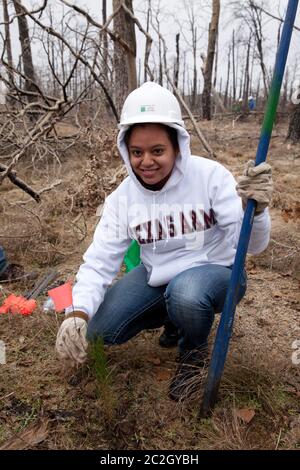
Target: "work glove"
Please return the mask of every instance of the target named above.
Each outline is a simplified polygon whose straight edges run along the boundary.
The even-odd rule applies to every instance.
[[[75,312],[68,314],[59,329],[57,336],[55,348],[60,358],[67,360],[74,365],[81,364],[85,362],[87,355],[88,342],[87,342],[86,338],[88,315],[83,312],[75,311]]]
[[[237,193],[242,199],[243,208],[245,209],[247,204],[247,199],[254,199],[257,203],[255,214],[262,212],[270,203],[273,191],[272,168],[268,163],[264,162],[256,166],[253,160],[247,162],[244,172],[244,175],[237,178],[238,183],[236,187]]]

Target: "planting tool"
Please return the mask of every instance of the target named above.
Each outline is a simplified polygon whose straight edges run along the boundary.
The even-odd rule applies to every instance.
[[[226,358],[233,325],[235,311],[236,307],[240,281],[243,271],[255,213],[256,201],[250,199],[247,204],[242,225],[230,282],[216,337],[201,407],[200,412],[200,417],[205,417],[209,415],[215,404]],[[268,99],[255,161],[255,166],[266,160],[278,103],[287,58],[294,24],[298,5],[298,0],[289,0],[285,19],[275,65],[274,73]]]

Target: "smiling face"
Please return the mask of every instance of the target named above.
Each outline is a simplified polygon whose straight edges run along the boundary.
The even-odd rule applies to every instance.
[[[173,168],[178,151],[178,147],[175,142],[172,143],[169,133],[165,126],[160,124],[144,124],[142,125],[135,125],[131,131],[127,142],[131,166],[134,172],[137,176],[146,186],[159,185],[164,185],[170,176]]]

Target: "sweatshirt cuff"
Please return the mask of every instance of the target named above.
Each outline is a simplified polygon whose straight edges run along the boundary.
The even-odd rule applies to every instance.
[[[254,219],[254,221],[259,221],[264,219],[266,215],[270,214],[269,213],[269,210],[267,206],[263,211],[257,214],[255,214]]]
[[[72,305],[74,306],[67,307],[65,310],[65,316],[66,316],[73,313],[74,312],[78,312],[78,311],[82,312],[87,315],[88,319],[92,318],[88,311],[84,308],[76,306]]]
[[[87,323],[89,320],[89,316],[85,312],[79,311],[75,311],[71,313],[70,313],[65,316],[65,319],[72,318],[80,318],[86,321]]]

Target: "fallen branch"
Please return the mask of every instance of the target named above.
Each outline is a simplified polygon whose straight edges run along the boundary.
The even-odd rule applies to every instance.
[[[59,180],[53,183],[49,186],[40,190],[38,194],[40,195],[45,192],[47,192],[53,189],[57,186],[61,184],[62,182],[62,180]]]
[[[30,131],[21,148],[14,152],[12,159],[10,163],[6,168],[0,175],[0,186],[4,179],[11,171],[13,167],[17,164],[20,159],[25,153],[27,149],[43,135],[53,127],[59,115],[63,108],[64,104],[68,104],[63,100],[58,100],[55,105],[51,108],[49,108],[49,112],[45,115],[35,124],[34,128]]]
[[[57,186],[61,184],[62,182],[62,180],[59,180],[53,183],[49,186],[40,190],[38,193],[39,198],[40,196],[40,195],[53,189]],[[16,204],[19,205],[24,205],[32,201],[29,199],[21,201],[16,201]]]
[[[17,177],[15,172],[12,171],[7,173],[7,176],[14,185],[15,185],[31,196],[35,201],[39,203],[40,201],[40,193],[38,193],[26,183],[21,179]],[[0,172],[7,171],[8,167],[0,163]]]

